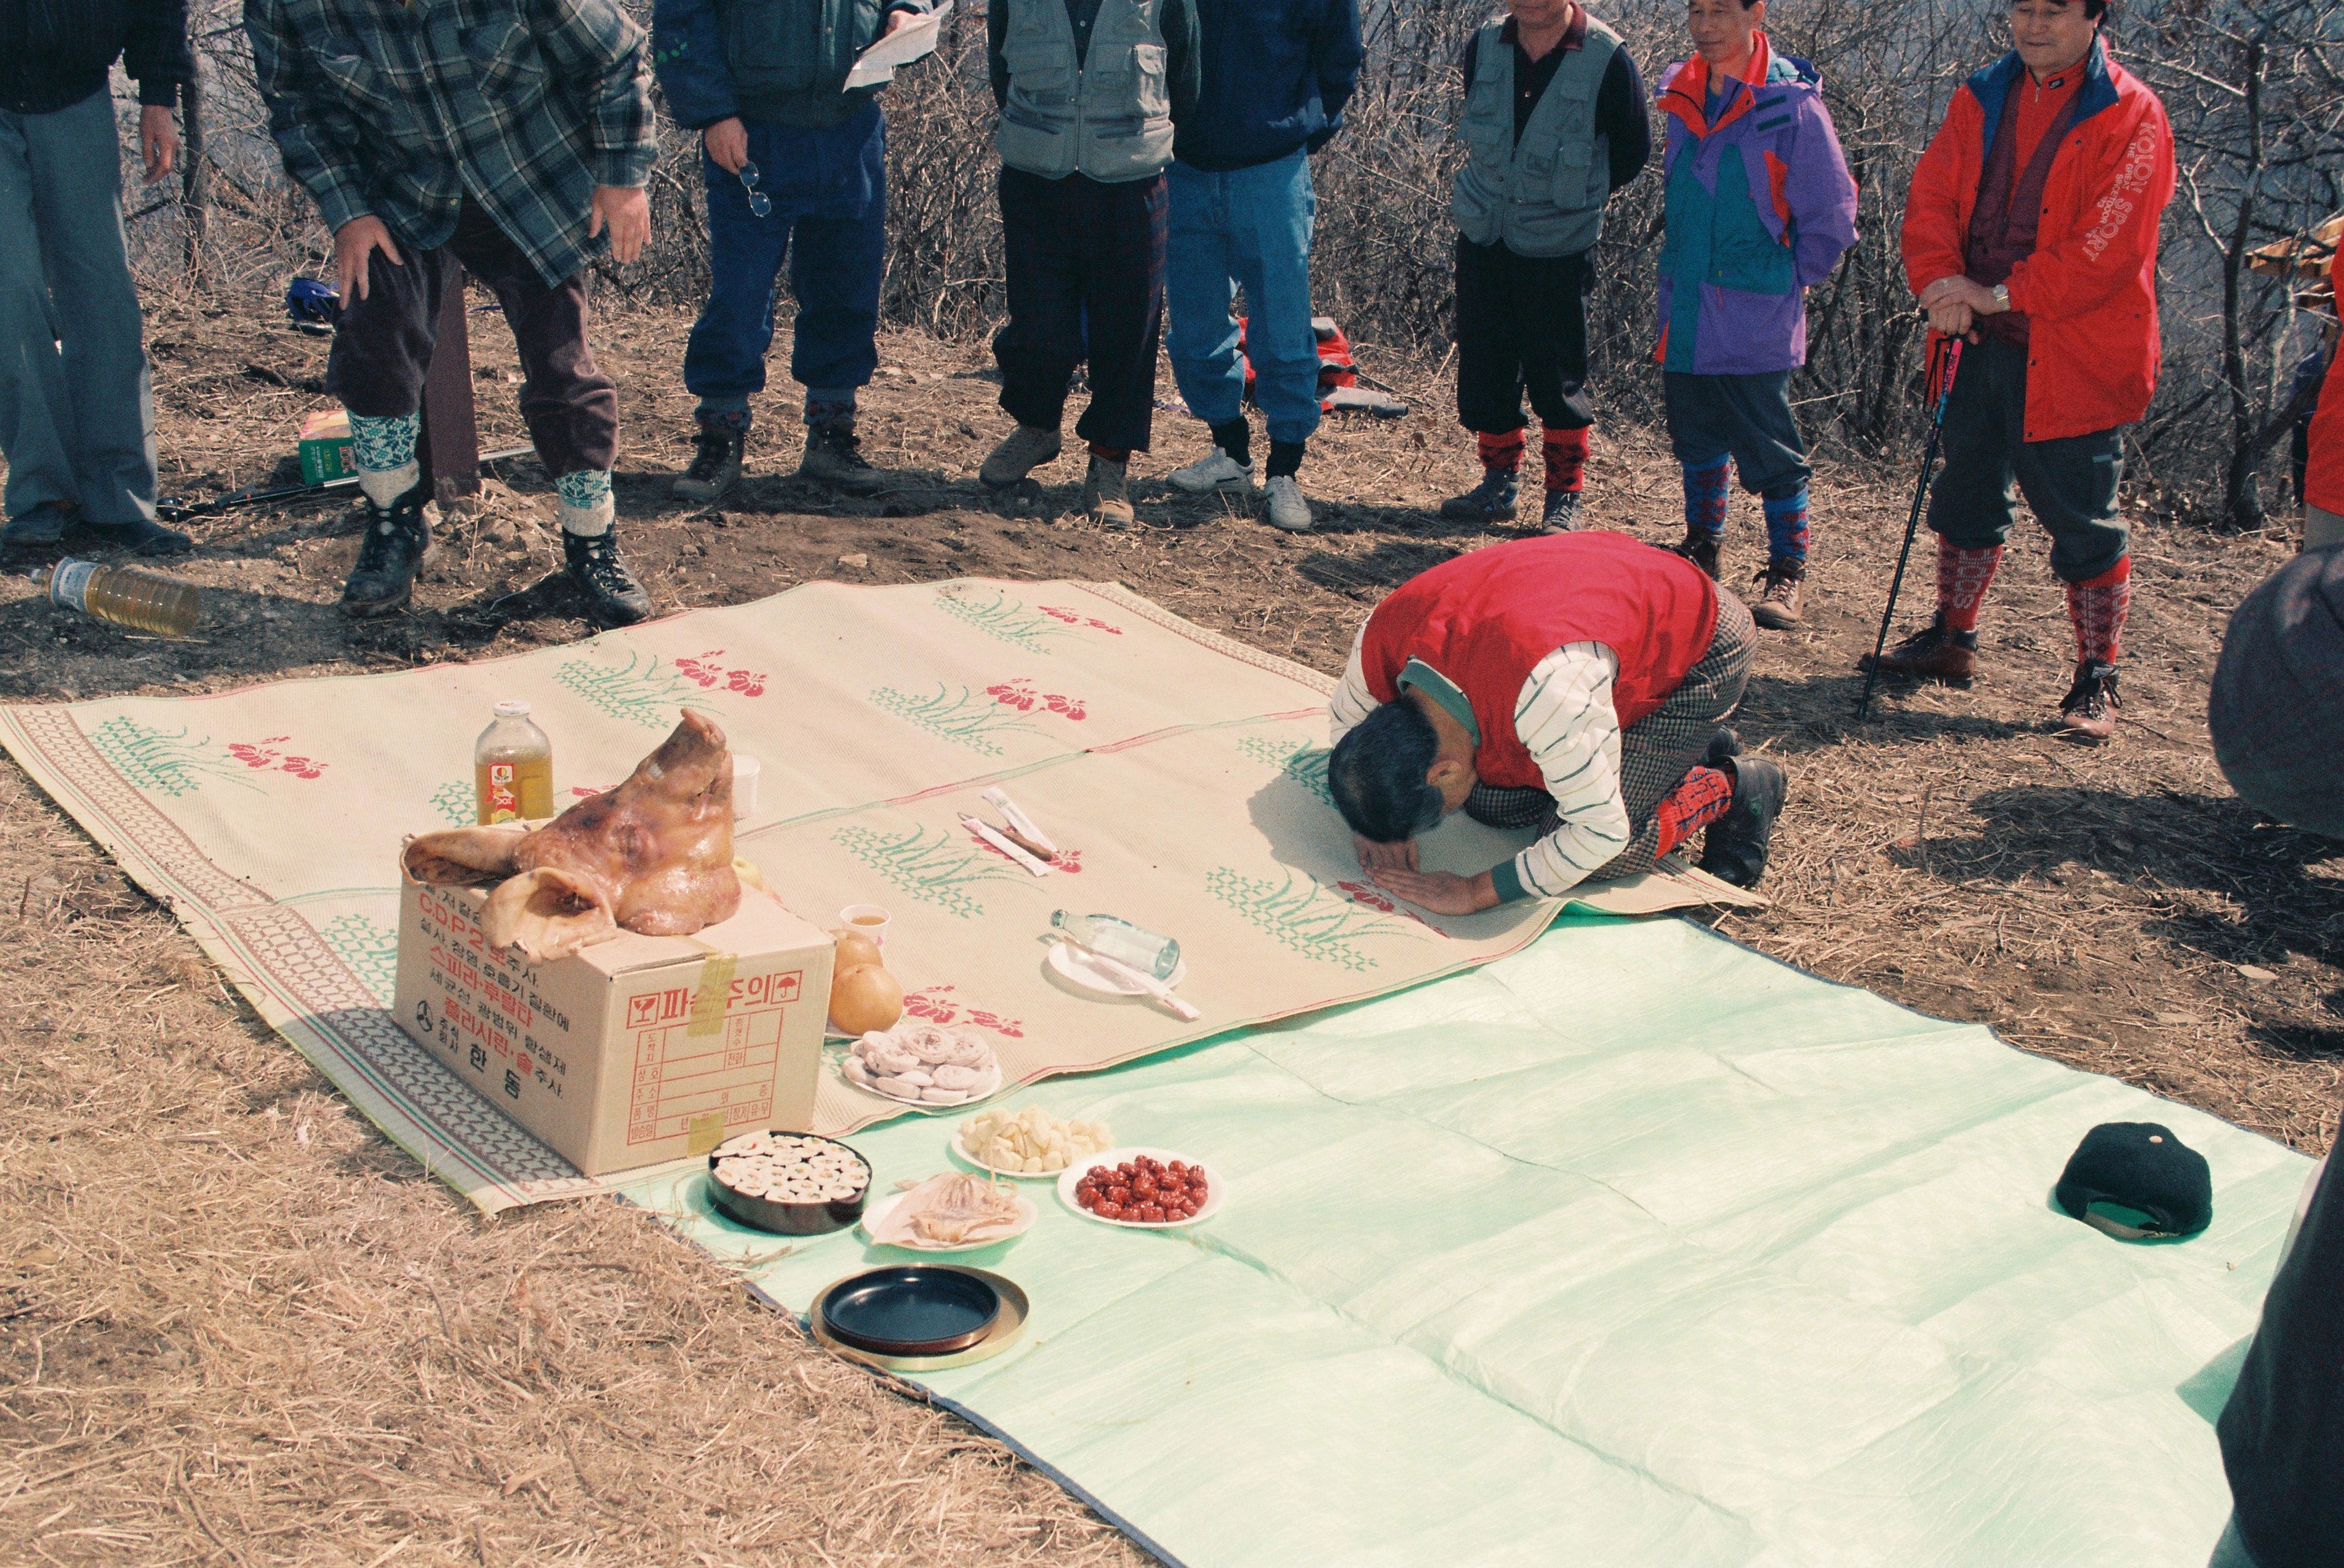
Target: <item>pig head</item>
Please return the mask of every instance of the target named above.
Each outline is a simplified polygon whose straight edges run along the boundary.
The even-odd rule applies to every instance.
[[[500,878],[483,912],[484,933],[496,949],[516,946],[534,961],[561,957],[624,929],[646,935],[689,935],[734,914],[742,891],[732,857],[732,763],[724,734],[706,715],[686,709],[674,731],[621,785],[578,804],[548,824],[532,831],[470,827],[416,836],[405,845],[401,866],[410,881],[465,885]]]

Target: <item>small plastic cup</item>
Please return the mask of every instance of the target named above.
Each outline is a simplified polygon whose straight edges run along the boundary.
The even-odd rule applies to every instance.
[[[856,904],[844,906],[838,912],[842,926],[858,934],[868,936],[875,945],[884,947],[886,931],[892,921],[889,913],[884,906],[869,904]]]
[[[761,764],[757,758],[733,754],[732,758],[732,803],[733,817],[737,821],[754,814],[758,806],[758,789],[761,777]]]

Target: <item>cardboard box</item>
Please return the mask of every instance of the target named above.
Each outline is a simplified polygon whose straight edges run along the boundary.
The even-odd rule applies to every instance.
[[[805,1130],[811,1122],[834,958],[832,938],[749,886],[734,917],[689,937],[648,937],[628,933],[543,965],[490,952],[480,923],[485,889],[408,885],[402,891],[395,1010],[399,1025],[508,1116],[592,1176],[704,1153],[729,1136],[760,1127]]]
[[[300,430],[298,450],[303,482],[313,486],[356,473],[348,413],[339,409],[316,411],[304,418]]]

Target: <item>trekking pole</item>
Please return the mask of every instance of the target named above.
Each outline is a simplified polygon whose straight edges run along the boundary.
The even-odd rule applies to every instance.
[[[1854,713],[1858,721],[1865,720],[1878,676],[1880,662],[1892,624],[1894,608],[1922,516],[1929,481],[1938,449],[1945,413],[1962,353],[1962,339],[1958,337],[1941,337],[1931,358],[1931,380],[1937,389],[1919,477],[1874,653],[1866,672],[1866,680]]]

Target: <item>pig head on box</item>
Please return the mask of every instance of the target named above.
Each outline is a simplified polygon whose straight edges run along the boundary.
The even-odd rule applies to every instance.
[[[617,787],[581,802],[550,823],[534,828],[519,823],[459,828],[413,836],[402,847],[401,866],[407,879],[426,885],[495,885],[481,916],[487,937],[499,951],[513,946],[536,962],[564,957],[623,928],[646,936],[684,936],[731,917],[740,905],[741,884],[732,857],[732,761],[724,734],[707,716],[686,708],[674,732]]]

